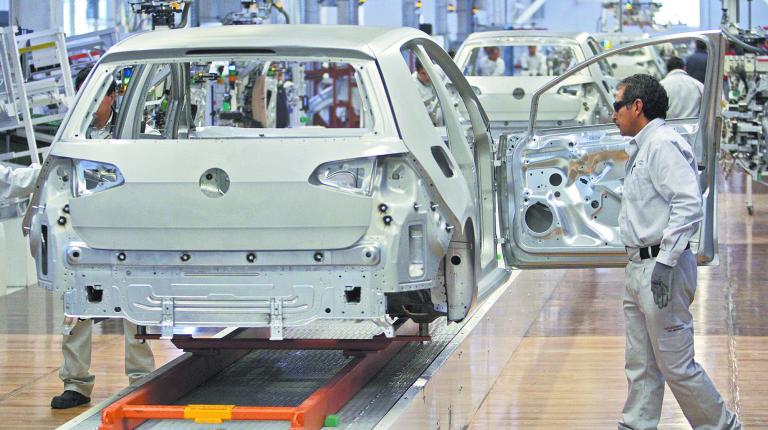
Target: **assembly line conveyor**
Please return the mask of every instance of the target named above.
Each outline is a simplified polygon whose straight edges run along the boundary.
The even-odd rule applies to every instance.
[[[84,429],[118,430],[135,429],[316,429],[325,426],[348,429],[418,428],[454,428],[468,424],[549,295],[552,287],[530,287],[514,283],[516,271],[505,283],[482,299],[470,316],[460,323],[448,324],[441,318],[431,324],[429,337],[418,334],[418,326],[410,321],[399,326],[397,340],[381,338],[337,341],[317,340],[317,334],[302,330],[286,331],[286,341],[253,340],[261,335],[258,329],[238,329],[216,339],[193,339],[188,336],[176,336],[173,341],[185,353],[149,375],[136,385],[127,388],[60,427],[65,430]]]

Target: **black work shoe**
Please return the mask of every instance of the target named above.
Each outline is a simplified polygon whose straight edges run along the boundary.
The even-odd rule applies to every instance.
[[[51,408],[56,409],[66,409],[71,408],[85,404],[89,403],[91,399],[78,392],[70,390],[66,390],[60,395],[56,396],[52,398],[51,404]]]

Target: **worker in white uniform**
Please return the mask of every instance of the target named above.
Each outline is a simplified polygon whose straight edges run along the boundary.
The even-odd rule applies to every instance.
[[[527,76],[547,76],[547,64],[546,57],[542,54],[538,52],[538,48],[535,44],[528,46],[528,55],[523,55],[520,61],[520,65],[523,70],[523,74]]]
[[[691,147],[683,137],[665,123],[668,101],[667,93],[657,80],[649,75],[638,74],[626,78],[618,84],[613,119],[623,136],[633,137],[629,144],[623,198],[619,218],[620,237],[626,247],[629,261],[625,271],[627,278],[623,307],[626,330],[625,372],[628,380],[628,395],[618,428],[635,430],[658,429],[666,381],[690,425],[695,429],[741,429],[741,422],[727,407],[705,370],[694,359],[693,322],[689,307],[696,291],[697,275],[696,259],[690,249],[689,241],[703,218],[702,198],[697,180],[696,163]]]
[[[439,103],[438,97],[432,81],[421,62],[418,59],[415,66],[416,70],[412,75],[418,89],[419,94],[426,108],[432,122],[436,126],[442,126],[443,124],[442,112]]]
[[[36,164],[26,167],[12,168],[0,163],[0,202],[4,202],[13,198],[25,197],[31,194],[35,185],[40,166]],[[5,240],[4,226],[0,224],[0,264],[7,261],[5,250],[6,249]],[[0,288],[4,288],[8,283],[3,270],[0,266]]]
[[[681,58],[673,56],[666,62],[668,73],[660,82],[666,91],[669,97],[669,109],[667,113],[667,118],[681,118],[698,117],[703,95],[704,88],[703,84],[691,76],[684,70],[685,64]]]
[[[59,370],[59,376],[64,384],[64,392],[51,400],[51,407],[55,409],[66,409],[89,403],[95,380],[95,376],[90,373],[93,320],[77,320],[69,335],[64,335],[62,341],[63,362]],[[143,340],[138,340],[134,337],[137,332],[137,326],[126,319],[123,320],[125,359],[125,373],[128,377],[130,385],[147,374],[153,371],[155,366],[153,354],[148,343]],[[94,114],[94,118],[88,134],[92,138],[111,138],[110,124],[114,114],[113,109],[116,87],[113,83]],[[91,69],[84,69],[77,76],[76,85],[78,91]]]
[[[504,61],[500,56],[500,49],[496,46],[483,47],[485,56],[478,60],[477,69],[477,76],[504,76],[506,66]]]

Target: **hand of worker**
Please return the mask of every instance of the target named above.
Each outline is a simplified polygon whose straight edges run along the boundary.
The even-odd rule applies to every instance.
[[[654,303],[661,309],[667,306],[671,296],[671,288],[673,272],[673,268],[662,263],[656,261],[651,278],[651,288],[654,298]]]

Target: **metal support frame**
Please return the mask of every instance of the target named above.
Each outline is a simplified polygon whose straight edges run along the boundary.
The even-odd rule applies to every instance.
[[[398,337],[390,338],[379,336],[366,340],[294,339],[279,341],[270,341],[263,337],[265,329],[244,329],[236,331],[221,339],[195,339],[189,336],[175,336],[172,341],[177,347],[199,352],[195,354],[181,366],[174,367],[160,377],[142,386],[103,410],[100,430],[133,430],[146,420],[155,419],[193,420],[197,423],[217,424],[227,420],[266,420],[289,421],[292,429],[322,429],[326,417],[339,411],[382,368],[410,341],[430,341],[430,336],[417,336],[418,325],[409,320],[398,327]],[[254,349],[308,349],[343,350],[346,355],[354,358],[335,375],[297,406],[284,406],[276,407],[221,405],[169,405]],[[157,335],[144,335],[136,338],[153,338]]]
[[[7,112],[8,116],[16,119],[16,123],[7,125],[4,130],[10,130],[23,127],[29,148],[29,153],[34,163],[40,163],[40,157],[34,125],[63,118],[64,111],[33,119],[30,100],[36,88],[39,92],[41,85],[37,81],[26,82],[24,76],[20,55],[28,53],[50,49],[56,49],[56,58],[61,74],[60,83],[63,87],[63,96],[61,100],[62,110],[67,108],[72,104],[75,95],[64,34],[60,29],[55,29],[16,36],[14,27],[0,28],[0,44],[2,48],[2,58],[0,62],[5,83]],[[27,46],[32,40],[50,38],[52,41]],[[54,90],[60,95],[61,88],[57,85]]]
[[[543,7],[547,0],[534,0],[518,17],[515,21],[515,25],[520,25],[525,23],[529,21],[538,10]]]

